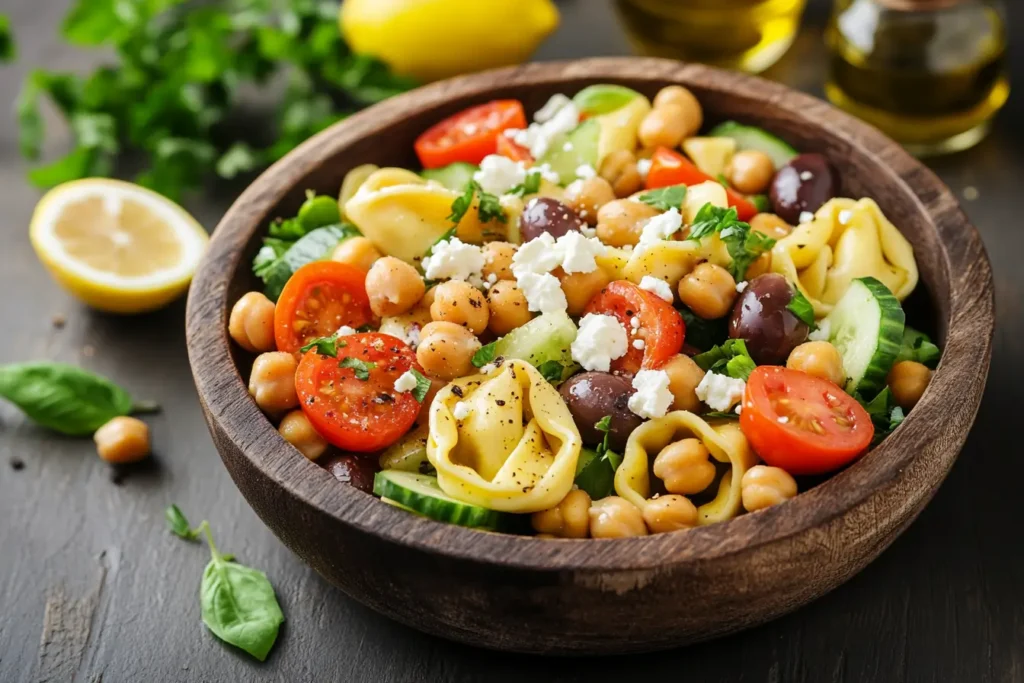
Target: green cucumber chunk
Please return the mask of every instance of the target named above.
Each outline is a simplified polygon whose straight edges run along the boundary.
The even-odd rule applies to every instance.
[[[391,503],[438,521],[474,528],[497,529],[502,517],[502,513],[475,505],[456,500],[443,492],[434,476],[397,470],[382,470],[375,475],[373,492],[377,495]]]
[[[476,165],[464,162],[456,162],[443,167],[423,170],[420,174],[424,179],[438,182],[448,189],[461,192],[479,169]]]
[[[596,169],[598,160],[601,125],[597,119],[590,118],[583,122],[564,136],[557,137],[545,155],[539,160],[537,164],[548,164],[553,172],[558,174],[561,185],[565,186],[577,179],[577,168],[588,165]]]
[[[577,327],[565,312],[552,312],[538,316],[524,325],[515,329],[497,341],[482,348],[474,357],[473,362],[476,367],[481,367],[497,358],[524,360],[539,369],[544,368],[546,377],[554,362],[562,366],[561,379],[556,381],[565,380],[575,372],[577,367],[572,359],[571,346],[577,335]]]
[[[899,354],[904,334],[905,315],[899,302],[886,286],[872,276],[852,280],[849,288],[826,318],[829,340],[840,353],[847,378],[845,389],[850,394],[856,393],[867,400],[873,397],[885,386],[887,376]]]
[[[713,137],[728,137],[735,140],[739,151],[751,150],[760,151],[766,154],[771,158],[776,169],[781,168],[798,155],[798,151],[780,138],[762,129],[756,127],[743,125],[734,121],[727,121],[715,127],[709,135]]]
[[[641,97],[639,93],[623,86],[608,84],[597,84],[584,88],[571,99],[579,111],[588,116],[595,116],[610,113],[623,107],[636,98]]]

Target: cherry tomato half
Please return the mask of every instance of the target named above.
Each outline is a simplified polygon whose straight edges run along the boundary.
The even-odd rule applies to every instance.
[[[778,366],[760,366],[752,372],[747,382],[740,418],[741,429],[756,453],[766,462],[795,475],[827,473],[846,465],[866,451],[874,435],[874,426],[866,410],[855,400],[835,384],[802,372]]]
[[[352,266],[332,261],[321,261],[308,264],[298,269],[287,282],[278,300],[275,311],[275,339],[278,350],[295,353],[312,339],[332,335],[343,325],[356,328],[371,322],[373,318],[365,288],[366,272]]]
[[[491,102],[464,110],[434,125],[418,137],[414,146],[423,167],[428,169],[442,167],[455,162],[478,164],[485,156],[496,153],[499,135],[506,129],[514,128],[519,129],[527,126],[523,105],[517,100],[496,100]]]
[[[687,185],[693,185],[716,180],[699,169],[681,154],[664,147],[659,147],[654,153],[651,159],[652,163],[646,181],[646,189],[652,189],[682,184]],[[739,193],[730,188],[725,187],[729,206],[736,208],[739,220],[747,221],[758,213],[756,206]]]
[[[630,343],[627,354],[611,362],[611,370],[635,374],[641,369],[656,369],[682,350],[685,334],[685,325],[681,316],[670,304],[655,294],[627,281],[612,281],[588,303],[585,312],[615,316],[629,333]],[[636,339],[641,339],[645,342],[642,349],[635,348],[632,342]],[[631,321],[635,317],[640,323],[634,336]]]
[[[346,336],[339,340],[336,358],[319,354],[312,350],[304,353],[297,370],[295,380],[301,407],[317,432],[334,445],[346,451],[369,452],[387,447],[403,436],[416,421],[421,406],[411,392],[395,392],[394,383],[403,374],[413,368],[422,373],[412,350],[407,343],[392,336],[378,333],[363,333]]]
[[[535,160],[530,153],[529,149],[517,143],[506,135],[503,134],[498,136],[496,150],[497,154],[508,158],[514,161],[522,161],[528,166],[533,165]]]

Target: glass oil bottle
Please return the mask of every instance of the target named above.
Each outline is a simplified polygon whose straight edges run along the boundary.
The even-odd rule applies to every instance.
[[[832,103],[881,129],[919,157],[961,151],[984,139],[993,117],[1006,102],[1010,88],[1006,66],[1006,23],[1000,0],[836,0],[826,35],[831,52],[830,76],[825,93]]]
[[[798,31],[806,0],[616,0],[618,11],[634,48],[641,54],[699,62],[757,73],[774,64],[790,47]]]

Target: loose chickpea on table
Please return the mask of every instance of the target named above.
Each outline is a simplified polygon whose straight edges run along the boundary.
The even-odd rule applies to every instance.
[[[151,452],[149,428],[144,422],[136,418],[127,416],[120,416],[112,419],[97,430],[94,435],[94,439],[99,457],[106,462],[114,464],[125,464],[137,462],[147,457]]]

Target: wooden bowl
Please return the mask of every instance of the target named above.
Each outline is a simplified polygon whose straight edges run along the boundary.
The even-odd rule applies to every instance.
[[[187,316],[188,350],[198,392],[214,442],[235,483],[275,535],[321,574],[360,602],[420,630],[486,648],[536,653],[601,654],[663,649],[726,634],[776,618],[841,585],[885,549],[921,511],[949,471],[975,418],[989,367],[994,321],[992,271],[981,241],[948,189],[927,169],[879,132],[811,97],[754,77],[666,60],[621,58],[527,65],[438,83],[381,103],[317,135],[265,172],[238,198],[218,227],[190,291]],[[917,295],[945,352],[926,394],[901,427],[879,447],[848,468],[784,504],[724,523],[683,532],[620,540],[545,540],[477,531],[427,520],[388,506],[301,457],[285,443],[246,392],[249,356],[230,343],[226,329],[230,306],[246,291],[258,288],[249,266],[270,219],[294,214],[307,188],[335,194],[347,170],[362,163],[414,166],[413,141],[425,128],[464,107],[497,98],[518,98],[533,112],[556,92],[570,93],[598,82],[620,83],[651,96],[667,84],[684,84],[698,96],[710,121],[733,117],[780,134],[800,150],[825,153],[840,170],[845,196],[874,198],[915,247],[925,292]]]

